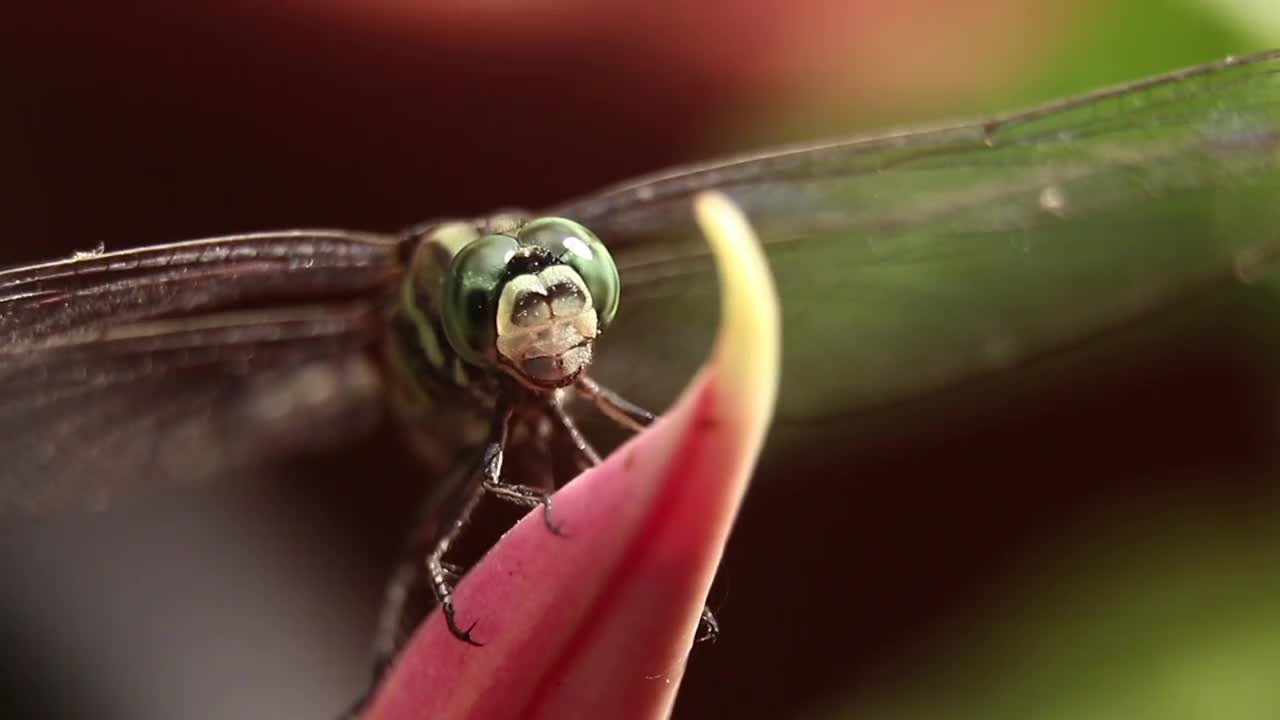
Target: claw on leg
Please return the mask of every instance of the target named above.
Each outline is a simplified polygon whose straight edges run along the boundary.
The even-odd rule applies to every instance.
[[[551,517],[552,503],[552,494],[539,489],[521,485],[510,484],[486,479],[483,485],[485,491],[499,498],[512,503],[518,506],[531,508],[541,505],[543,509],[543,516],[545,525],[552,534],[559,536],[565,535],[560,527]]]
[[[482,647],[483,645],[472,638],[471,633],[476,626],[478,621],[474,621],[464,630],[457,624],[455,616],[455,609],[453,605],[451,596],[446,596],[441,605],[442,612],[445,618],[447,626],[452,634],[458,639],[466,643],[476,647]]]
[[[719,625],[710,608],[704,605],[701,615],[699,626],[699,630],[695,638],[695,642],[704,642],[709,641],[713,642],[718,638],[720,631]]]

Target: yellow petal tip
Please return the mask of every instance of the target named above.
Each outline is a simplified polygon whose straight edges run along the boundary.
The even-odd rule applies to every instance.
[[[780,311],[776,286],[761,245],[748,219],[737,205],[725,194],[712,191],[699,194],[694,201],[695,216],[710,246],[717,265],[721,288],[721,325],[715,348],[713,364],[718,370],[724,392],[720,393],[727,420],[746,424],[743,430],[763,441],[776,401],[780,366]]]

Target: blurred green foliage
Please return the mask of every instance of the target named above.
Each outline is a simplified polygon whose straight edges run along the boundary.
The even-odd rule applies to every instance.
[[[1231,0],[1198,0],[1137,0],[1132,2],[1094,2],[1083,7],[1081,21],[1067,30],[1072,35],[1038,65],[1020,73],[1023,85],[1008,100],[1018,102],[1034,101],[1082,91],[1094,87],[1134,79],[1180,67],[1209,62],[1223,57],[1265,50],[1280,44],[1280,38],[1267,38],[1222,6]]]
[[[965,622],[959,622],[924,643],[910,673],[894,678],[878,673],[874,687],[862,682],[849,704],[812,713],[809,718],[876,718],[880,720],[1017,720],[1271,720],[1280,712],[1280,569],[1280,516],[1271,508],[1208,511],[1183,506],[1145,513],[1138,523],[1132,515],[1113,514],[1052,548],[1027,553],[1007,584],[991,589],[985,603]]]

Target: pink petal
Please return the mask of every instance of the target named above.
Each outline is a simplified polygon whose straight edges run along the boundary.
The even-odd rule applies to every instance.
[[[470,647],[451,636],[438,612],[423,623],[381,689],[367,717],[385,720],[468,718],[661,718],[669,714],[699,620],[701,609],[760,447],[776,395],[778,343],[776,301],[764,261],[743,219],[722,195],[700,197],[696,208],[720,261],[725,310],[716,352],[669,413],[556,494],[554,513],[566,536],[549,534],[538,510],[522,519],[461,582],[455,596],[461,625],[477,622],[473,635],[484,647]]]

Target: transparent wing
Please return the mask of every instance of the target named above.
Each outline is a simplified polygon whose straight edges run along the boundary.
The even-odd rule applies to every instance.
[[[336,231],[285,231],[229,236],[99,254],[82,254],[70,259],[0,271],[0,339],[7,351],[20,351],[22,344],[50,337],[91,336],[112,326],[140,320],[205,312],[254,303],[300,303],[354,296],[385,285],[398,273],[397,240],[384,236]]]
[[[0,272],[0,458],[0,509],[43,509],[67,505],[99,505],[134,488],[157,482],[202,482],[234,472],[247,472],[289,454],[359,436],[380,413],[380,381],[366,350],[379,336],[378,302],[398,272],[396,241],[386,238],[325,231],[276,233],[229,237],[90,256]]]
[[[640,401],[661,408],[706,351],[717,312],[712,269],[692,224],[689,200],[699,191],[715,187],[730,194],[749,212],[767,247],[783,298],[784,359],[779,415],[783,421],[816,421],[907,397],[1001,368],[1125,322],[1208,286],[1254,277],[1280,246],[1280,53],[1275,52],[1203,66],[984,121],[783,149],[662,173],[551,210],[580,220],[611,245],[622,269],[624,293],[619,319],[602,341],[597,373]]]

